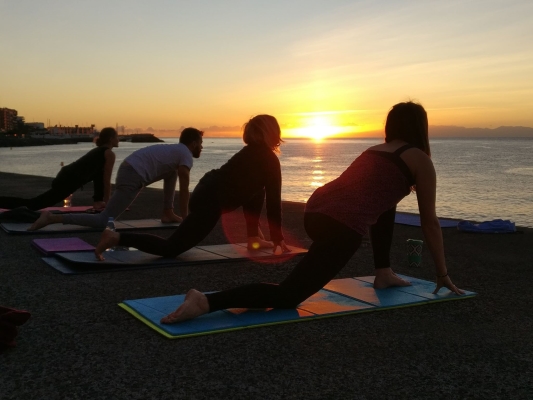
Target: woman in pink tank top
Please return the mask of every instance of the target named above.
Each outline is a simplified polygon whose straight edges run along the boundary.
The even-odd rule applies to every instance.
[[[206,313],[229,308],[293,308],[325,286],[347,263],[361,244],[363,235],[369,231],[372,243],[376,273],[373,287],[380,289],[396,286],[409,286],[409,282],[396,275],[390,267],[389,254],[392,241],[396,204],[416,187],[422,229],[436,268],[436,294],[443,286],[458,295],[465,293],[455,286],[449,277],[445,261],[441,228],[435,210],[436,186],[436,175],[430,156],[427,114],[421,105],[411,102],[397,104],[389,111],[385,128],[385,143],[372,147],[359,156],[338,178],[315,191],[307,203],[304,218],[306,232],[313,241],[307,253],[284,281],[278,284],[257,283],[208,294],[192,289],[187,293],[184,303],[173,312],[162,319],[161,323],[176,323],[197,317]]]

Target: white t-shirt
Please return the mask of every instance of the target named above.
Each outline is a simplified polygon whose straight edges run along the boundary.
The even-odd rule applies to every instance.
[[[176,174],[178,167],[183,165],[190,169],[193,167],[193,157],[192,153],[186,145],[181,143],[177,144],[158,144],[145,147],[134,152],[123,160],[131,165],[144,181],[144,184],[147,185],[165,178],[169,175]]]

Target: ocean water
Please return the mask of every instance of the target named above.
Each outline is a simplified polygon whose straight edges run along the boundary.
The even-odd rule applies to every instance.
[[[432,156],[437,173],[437,212],[439,216],[479,221],[497,219],[509,219],[521,226],[533,227],[533,139],[514,138],[508,139],[499,138],[477,139],[431,139]],[[316,188],[340,175],[353,160],[367,148],[383,141],[379,139],[332,139],[319,142],[300,139],[287,139],[281,148],[280,159],[283,177],[282,199],[290,201],[305,202]],[[95,145],[89,143],[82,143],[75,145],[65,145],[12,148],[0,148],[0,171],[54,177],[59,170],[61,161],[67,164],[79,158]],[[206,138],[201,158],[196,160],[191,173],[191,190],[206,172],[223,164],[244,145],[240,139]],[[114,151],[117,155],[113,181],[120,162],[135,150],[151,144],[123,143]],[[400,211],[418,212],[415,194],[411,194],[397,206]],[[177,143],[179,139],[167,138],[166,143]],[[156,182],[151,187],[162,188],[162,182]]]

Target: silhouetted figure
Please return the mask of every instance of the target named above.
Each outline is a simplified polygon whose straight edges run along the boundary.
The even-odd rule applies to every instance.
[[[307,202],[304,218],[305,229],[313,242],[305,255],[285,280],[279,284],[257,283],[215,293],[205,294],[193,289],[188,292],[182,305],[175,311],[162,319],[161,323],[174,323],[197,317],[206,313],[229,308],[293,308],[325,286],[341,270],[354,254],[360,245],[364,234],[370,229],[376,272],[374,287],[380,289],[395,286],[407,286],[411,284],[397,276],[390,267],[389,256],[392,238],[396,205],[416,187],[423,232],[436,267],[436,293],[443,286],[458,294],[465,293],[452,283],[446,268],[441,228],[435,211],[436,175],[430,156],[427,114],[422,106],[411,102],[396,104],[388,114],[385,130],[385,143],[371,147],[359,156],[339,177],[316,190]]]
[[[187,128],[182,131],[179,144],[158,144],[142,148],[132,153],[122,162],[117,173],[114,193],[104,210],[99,214],[71,214],[59,215],[44,211],[39,218],[28,230],[36,230],[53,223],[60,223],[94,227],[103,229],[110,217],[116,218],[127,209],[144,187],[160,180],[164,181],[163,195],[164,195],[163,214],[160,221],[167,223],[174,222],[181,222],[182,218],[174,213],[174,199],[176,183],[179,177],[180,191],[180,210],[183,216],[188,215],[189,190],[190,170],[193,165],[193,158],[199,158],[202,148],[202,138],[203,132],[194,128]]]
[[[103,209],[109,200],[111,192],[111,176],[115,160],[115,155],[111,148],[119,146],[118,135],[114,128],[108,127],[102,129],[96,141],[97,146],[79,159],[66,166],[61,163],[62,168],[53,181],[51,189],[36,197],[29,199],[17,197],[0,196],[0,208],[12,209],[23,206],[33,210],[38,210],[52,206],[62,201],[84,185],[92,181],[94,184],[93,207],[99,210]]]
[[[258,115],[248,121],[244,126],[243,139],[246,145],[221,167],[205,174],[194,190],[190,202],[190,213],[172,235],[167,239],[155,235],[132,233],[119,233],[105,230],[95,251],[98,259],[103,259],[102,252],[109,248],[117,245],[131,247],[153,254],[169,257],[177,256],[195,246],[210,233],[223,213],[232,211],[242,205],[245,214],[249,246],[256,249],[260,247],[273,247],[275,251],[278,246],[284,251],[288,251],[284,241],[281,226],[281,172],[279,160],[275,153],[282,142],[280,128],[276,119],[269,115]],[[265,241],[258,223],[265,197],[268,221],[272,243]]]

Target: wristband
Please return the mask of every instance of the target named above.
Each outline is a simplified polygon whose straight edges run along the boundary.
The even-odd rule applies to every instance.
[[[443,278],[449,275],[448,274],[447,272],[446,274],[442,275],[436,275],[437,278]]]

